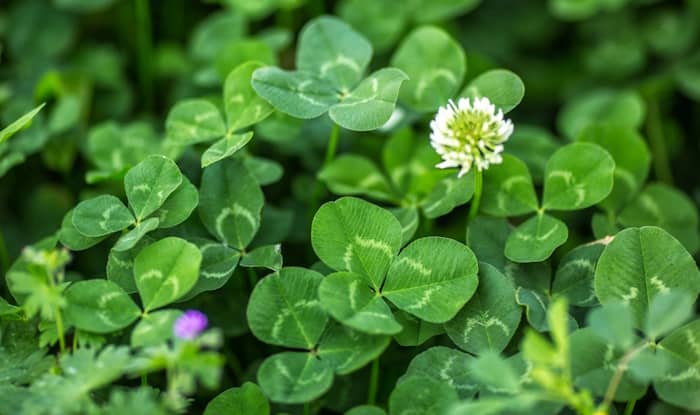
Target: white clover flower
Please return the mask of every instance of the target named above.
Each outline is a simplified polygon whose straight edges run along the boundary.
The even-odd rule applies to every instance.
[[[431,145],[442,158],[442,162],[436,165],[437,168],[449,168],[460,167],[459,178],[467,173],[474,164],[480,172],[486,169],[492,164],[498,164],[502,162],[503,143],[508,140],[513,131],[513,125],[510,119],[504,119],[503,111],[495,107],[487,97],[471,99],[461,97],[456,105],[451,99],[447,105],[439,108],[435,118],[431,123]]]

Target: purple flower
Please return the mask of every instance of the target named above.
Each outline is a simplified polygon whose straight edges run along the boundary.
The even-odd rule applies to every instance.
[[[199,335],[208,325],[208,320],[205,314],[197,310],[186,310],[184,314],[177,319],[174,324],[174,333],[176,337],[183,339],[193,339]]]

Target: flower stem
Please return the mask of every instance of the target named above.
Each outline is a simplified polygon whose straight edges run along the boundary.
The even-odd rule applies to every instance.
[[[479,169],[475,169],[474,174],[474,178],[475,182],[474,185],[474,192],[467,222],[468,226],[477,215],[479,210],[481,198],[483,187],[483,173]]]
[[[635,407],[636,401],[637,400],[632,400],[627,403],[627,404],[623,415],[632,415]]]
[[[377,393],[378,389],[379,377],[379,356],[373,360],[371,368],[370,380],[369,384],[367,404],[370,405],[374,405],[376,402]]]
[[[661,118],[661,114],[657,100],[652,97],[647,100],[647,110],[646,129],[652,153],[654,171],[657,179],[668,184],[673,184],[673,179],[668,157],[662,122]]]
[[[153,58],[152,53],[151,17],[149,7],[149,0],[134,0],[134,4],[135,8],[138,45],[138,63],[139,79],[143,93],[145,107],[148,111],[153,109],[153,74],[151,62]]]

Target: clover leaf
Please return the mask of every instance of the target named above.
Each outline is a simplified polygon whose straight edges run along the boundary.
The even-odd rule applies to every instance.
[[[308,23],[302,30],[299,38],[296,56],[297,71],[286,71],[276,67],[264,67],[256,70],[252,77],[252,88],[277,110],[298,118],[308,119],[315,118],[327,112],[332,120],[343,128],[359,131],[375,130],[385,124],[392,114],[401,84],[408,78],[404,72],[395,68],[380,69],[365,78],[364,74],[372,55],[372,47],[365,38],[339,19],[329,16],[321,16]]]
[[[125,191],[129,202],[128,208],[117,197],[110,195],[103,195],[83,201],[65,215],[59,235],[60,241],[67,247],[74,250],[82,250],[90,248],[111,234],[122,231],[123,233],[112,249],[119,252],[130,250],[147,234],[158,228],[167,228],[172,227],[186,220],[199,202],[198,195],[195,188],[181,172],[173,161],[163,156],[151,155],[129,170],[124,178]]]

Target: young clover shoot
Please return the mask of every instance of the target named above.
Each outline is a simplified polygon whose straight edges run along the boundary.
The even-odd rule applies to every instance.
[[[499,109],[486,97],[460,98],[456,104],[453,100],[449,100],[448,104],[439,108],[434,120],[430,123],[431,131],[430,138],[432,147],[444,160],[435,166],[442,169],[460,167],[458,178],[469,172],[472,166],[476,166],[474,199],[469,214],[470,221],[477,214],[483,180],[481,172],[493,164],[501,164],[504,145],[513,132],[513,125],[510,119],[504,119],[503,110]]]

